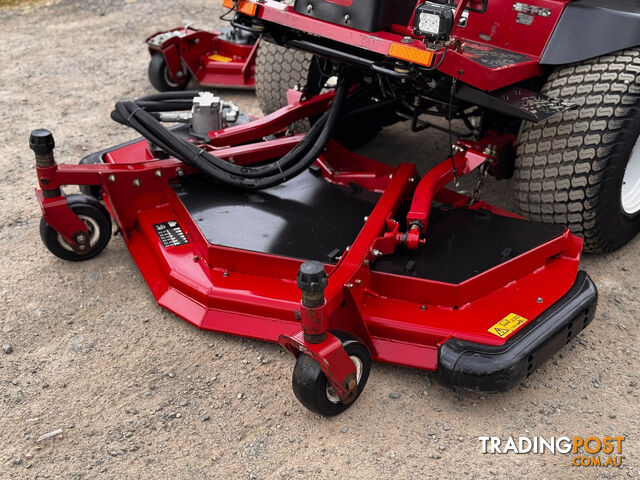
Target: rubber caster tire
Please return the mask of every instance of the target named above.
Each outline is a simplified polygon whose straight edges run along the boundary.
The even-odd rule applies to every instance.
[[[606,253],[615,251],[633,238],[640,230],[640,76],[640,48],[636,47],[579,63],[558,68],[550,75],[541,93],[578,105],[576,108],[537,124],[527,123],[524,127],[516,161],[515,180],[517,206],[520,212],[532,220],[569,226],[572,232],[584,238],[584,251],[592,253]]]
[[[342,404],[328,382],[318,363],[306,354],[300,354],[293,371],[292,382],[293,390],[296,397],[308,410],[326,417],[338,415],[354,404],[364,389],[369,376],[371,365],[370,355],[367,348],[354,337],[347,333],[334,333],[342,343],[344,348],[356,366],[358,378],[358,384],[356,398],[349,404]]]
[[[186,90],[190,77],[190,73],[187,71],[183,71],[184,75],[184,79],[180,82],[177,82],[171,78],[164,56],[160,53],[154,53],[149,64],[148,73],[150,82],[154,88],[161,92],[178,91]]]
[[[40,223],[40,236],[45,246],[57,257],[69,261],[85,261],[93,258],[103,251],[109,242],[112,234],[112,223],[110,215],[104,206],[91,196],[77,194],[67,196],[67,202],[72,211],[78,215],[89,228],[90,242],[90,249],[84,254],[78,254],[69,246],[54,228],[47,224],[43,217]]]

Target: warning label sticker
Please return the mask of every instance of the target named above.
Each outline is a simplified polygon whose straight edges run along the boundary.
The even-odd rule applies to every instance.
[[[499,337],[504,338],[508,337],[509,335],[521,326],[527,323],[529,320],[516,314],[512,313],[506,317],[499,322],[488,329],[488,333],[489,332]]]

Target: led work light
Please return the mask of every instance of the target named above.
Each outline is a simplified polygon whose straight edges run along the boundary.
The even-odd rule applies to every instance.
[[[418,6],[416,10],[415,19],[414,32],[419,35],[424,35],[426,41],[433,42],[442,42],[448,40],[453,27],[454,19],[453,5],[448,0],[441,2],[429,1]]]

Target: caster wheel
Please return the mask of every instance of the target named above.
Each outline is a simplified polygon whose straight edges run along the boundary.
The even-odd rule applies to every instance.
[[[149,65],[148,74],[150,82],[159,92],[180,91],[185,90],[189,82],[190,76],[189,71],[183,71],[184,77],[180,82],[176,82],[170,75],[164,56],[160,53],[153,54]]]
[[[112,224],[110,215],[104,206],[98,200],[86,195],[68,195],[67,200],[69,206],[87,226],[89,237],[89,248],[86,253],[80,254],[75,251],[71,247],[56,230],[47,224],[43,217],[41,221],[40,228],[41,239],[45,245],[55,256],[68,261],[85,261],[97,256],[107,246],[112,234]]]
[[[307,355],[301,354],[298,358],[293,373],[292,382],[294,394],[301,403],[312,412],[328,417],[338,415],[350,407],[357,399],[365,387],[371,369],[371,360],[367,348],[351,335],[340,332],[335,334],[342,343],[344,348],[356,367],[357,391],[354,401],[349,404],[343,404],[327,380],[318,363]]]

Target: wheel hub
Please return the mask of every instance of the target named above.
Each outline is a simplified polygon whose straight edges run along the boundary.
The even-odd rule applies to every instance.
[[[87,243],[83,233],[81,233],[76,236],[76,241],[81,243],[79,251],[75,249],[64,240],[60,234],[58,234],[58,242],[65,250],[82,254],[88,253],[98,242],[100,235],[100,229],[96,221],[91,217],[84,215],[79,215],[79,218],[86,224],[88,231],[87,233],[88,239]],[[84,247],[88,243],[89,248]]]
[[[354,365],[356,369],[356,385],[353,387],[357,387],[361,380],[363,371],[363,365],[361,359],[355,355],[351,355],[350,358]],[[332,386],[327,382],[326,392],[327,398],[330,402],[337,404],[342,403],[339,397]]]
[[[629,215],[633,215],[640,212],[640,136],[633,149],[625,170],[621,191],[621,203],[624,212]]]

